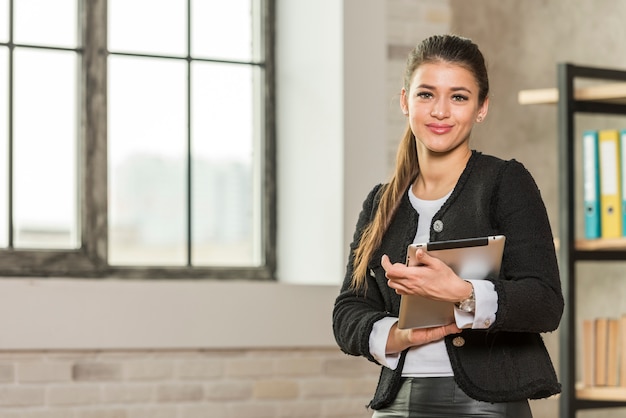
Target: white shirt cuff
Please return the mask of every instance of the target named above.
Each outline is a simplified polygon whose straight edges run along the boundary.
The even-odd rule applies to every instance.
[[[386,346],[390,331],[393,325],[398,322],[398,318],[392,317],[385,317],[375,323],[369,338],[369,344],[370,354],[382,365],[394,370],[397,366],[399,361],[400,353],[389,355],[386,354]]]
[[[488,280],[467,280],[473,285],[475,298],[475,312],[468,313],[455,308],[454,311],[456,324],[459,328],[488,329],[495,320],[498,306],[498,300],[497,293],[492,282]]]

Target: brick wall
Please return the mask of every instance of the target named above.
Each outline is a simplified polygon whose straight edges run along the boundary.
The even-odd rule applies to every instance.
[[[357,418],[372,416],[366,406],[373,392],[379,371],[377,367],[362,359],[344,355],[334,348],[329,349],[168,351],[5,352],[0,354],[0,418],[197,418],[330,417]]]
[[[319,417],[364,418],[372,415],[365,407],[371,398],[376,385],[379,368],[363,359],[344,355],[335,347],[321,349],[198,351],[67,351],[41,352],[0,352],[0,418],[272,418]],[[388,138],[390,160],[395,161],[395,150],[406,123],[399,109],[398,98],[406,53],[422,38],[431,34],[447,32],[449,23],[448,2],[439,0],[387,0],[389,77]]]

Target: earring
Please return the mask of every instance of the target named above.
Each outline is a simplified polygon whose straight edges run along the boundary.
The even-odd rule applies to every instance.
[[[481,121],[482,123],[483,118],[482,116],[478,116],[476,119],[476,122],[480,123]]]

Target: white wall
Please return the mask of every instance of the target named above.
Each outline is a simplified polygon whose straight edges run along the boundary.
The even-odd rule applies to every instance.
[[[332,305],[342,279],[348,244],[361,203],[370,187],[383,180],[386,172],[385,155],[385,82],[386,49],[384,0],[277,0],[278,20],[278,182],[278,263],[279,283],[255,283],[236,281],[146,281],[38,279],[0,279],[0,349],[53,349],[158,348],[322,346],[334,345],[330,324]]]
[[[278,14],[277,72],[278,86],[278,213],[281,220],[278,231],[278,274],[281,281],[292,283],[339,284],[343,276],[348,247],[361,204],[369,189],[386,175],[385,149],[386,119],[386,44],[384,0],[316,0],[279,0],[277,4]],[[281,36],[288,33],[298,36]]]

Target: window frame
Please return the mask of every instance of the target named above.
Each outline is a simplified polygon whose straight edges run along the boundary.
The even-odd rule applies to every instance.
[[[275,0],[261,0],[261,16],[263,28],[261,63],[255,63],[263,68],[263,117],[262,152],[261,242],[263,254],[261,266],[256,267],[224,266],[175,266],[171,267],[137,266],[112,266],[108,264],[108,238],[107,89],[108,50],[107,45],[107,0],[78,0],[78,12],[81,41],[76,51],[79,55],[79,101],[78,192],[80,227],[80,247],[75,250],[34,250],[10,248],[0,250],[0,276],[75,277],[106,277],[148,279],[184,278],[195,279],[232,279],[275,280],[276,259],[276,183],[275,92],[274,46],[275,42]],[[12,140],[11,123],[9,119],[9,153]],[[8,45],[10,50],[16,46],[11,39]],[[9,64],[12,71],[11,50]],[[11,104],[9,104],[9,116],[11,119]],[[9,207],[9,218],[13,214]],[[8,233],[12,234],[12,224]]]

